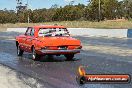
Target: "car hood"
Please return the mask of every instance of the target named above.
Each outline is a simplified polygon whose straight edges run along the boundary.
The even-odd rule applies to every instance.
[[[44,42],[42,43],[46,46],[59,46],[72,45],[80,45],[81,43],[79,42],[81,41],[71,37],[42,37],[38,39],[42,42]]]

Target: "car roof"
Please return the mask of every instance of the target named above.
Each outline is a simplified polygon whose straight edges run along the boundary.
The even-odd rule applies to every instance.
[[[35,26],[33,27],[39,29],[42,28],[65,28],[67,27],[56,25],[41,25],[37,26]]]

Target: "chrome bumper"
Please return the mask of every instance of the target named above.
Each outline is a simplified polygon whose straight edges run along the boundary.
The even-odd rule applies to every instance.
[[[42,53],[78,53],[82,50],[80,49],[76,49],[72,50],[41,50]]]

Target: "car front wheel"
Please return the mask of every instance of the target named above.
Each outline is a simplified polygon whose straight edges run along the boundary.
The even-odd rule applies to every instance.
[[[36,61],[40,60],[40,55],[37,54],[34,47],[33,46],[32,53],[32,59]]]
[[[22,50],[21,50],[20,46],[17,46],[17,54],[18,56],[22,56],[24,51]]]
[[[74,60],[73,57],[74,59],[74,54],[66,54],[63,56],[65,56],[67,61]]]

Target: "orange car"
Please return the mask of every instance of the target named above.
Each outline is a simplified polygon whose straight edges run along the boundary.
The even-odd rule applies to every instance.
[[[32,59],[35,60],[39,60],[40,56],[45,55],[55,55],[59,56],[60,55],[64,55],[67,59],[68,60],[72,60],[74,56],[74,54],[80,53],[81,48],[82,48],[80,40],[78,40],[74,38],[70,37],[70,35],[68,31],[64,26],[60,26],[54,25],[55,26],[47,25],[42,25],[44,26],[40,26],[28,27],[24,35],[20,35],[16,37],[16,41],[17,53],[18,56],[22,56],[24,51],[27,52],[32,53]]]

